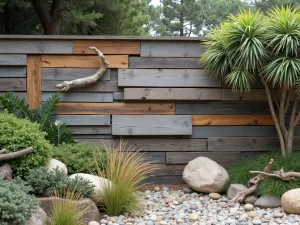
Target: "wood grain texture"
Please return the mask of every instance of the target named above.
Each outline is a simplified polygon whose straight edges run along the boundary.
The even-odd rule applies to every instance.
[[[200,46],[200,42],[178,41],[169,42],[157,41],[141,41],[141,57],[200,57],[201,54],[204,53],[204,49]]]
[[[274,126],[193,126],[193,131],[192,138],[199,138],[220,137],[275,137],[278,135]],[[295,130],[295,136],[300,135],[300,129],[298,126]],[[190,138],[190,137],[186,137],[186,138]]]
[[[182,176],[182,175],[185,165],[174,165],[158,164],[154,164],[154,165],[157,169],[154,173],[153,171],[153,175],[158,176]]]
[[[229,103],[223,102],[225,103],[214,103],[210,104],[206,103],[182,104],[176,104],[176,114],[192,114],[205,115],[209,114],[222,115],[237,115],[235,114],[246,115],[250,114],[254,115],[261,114],[265,114],[270,115],[270,111],[269,107],[267,103],[252,102],[246,103]]]
[[[218,163],[225,168],[229,168],[233,163],[239,159],[240,159],[241,155],[239,152],[226,152],[226,154],[223,153],[225,152],[166,152],[166,163],[169,164],[186,164],[190,161],[198,157],[207,157],[213,160]]]
[[[161,69],[201,69],[205,67],[203,66],[198,63],[199,59],[200,58],[173,58],[155,57],[157,58],[151,57],[138,57],[132,56],[130,57],[129,58],[129,68],[133,68],[137,69],[138,68],[142,69],[146,68]]]
[[[152,184],[185,184],[184,180],[182,179],[182,175],[180,176],[176,176],[170,175],[168,176],[151,176],[146,179],[146,182]]]
[[[220,126],[229,125],[274,125],[274,123],[271,115],[193,115],[192,120],[193,118],[193,125],[201,125],[205,126],[205,125],[209,126],[214,125],[222,125]]]
[[[153,163],[160,164],[165,164],[166,162],[166,153],[164,152],[147,152],[143,153],[140,154],[143,154],[147,162],[148,161],[149,161]]]
[[[100,68],[102,64],[100,59],[99,56],[83,55],[43,55],[42,58],[42,66],[47,68],[51,67],[51,68],[55,67],[68,68]],[[128,55],[107,55],[105,56],[109,64],[108,68],[128,68]]]
[[[52,80],[61,81],[72,80],[76,79],[83,78],[90,76],[97,72],[98,68],[43,68],[42,70],[43,76],[43,80]],[[100,79],[100,81],[106,80],[105,81],[111,80],[110,79],[110,69],[107,69],[103,75]]]
[[[111,134],[111,126],[69,126],[69,127],[72,131],[73,134],[78,135],[76,134],[82,135],[86,135],[93,134],[91,135],[104,134]]]
[[[15,67],[1,66],[0,69],[0,78],[22,78],[26,77],[26,67]]]
[[[94,51],[89,48],[91,46],[96,47],[104,54],[121,55],[119,54],[132,55],[139,55],[140,53],[140,41],[136,40],[83,40],[74,40],[73,45],[73,53],[76,54],[96,54]]]
[[[27,103],[29,104],[29,108],[32,109],[36,108],[36,107],[40,106],[42,99],[42,56],[40,55],[28,55],[27,58]]]
[[[120,91],[118,87],[118,85],[117,81],[108,81],[102,80],[104,81],[99,81],[91,85],[85,87],[77,88],[72,89],[72,92],[116,92]],[[61,81],[45,80],[43,80],[42,83],[42,90],[46,92],[54,92],[58,91],[58,88],[56,88],[56,85],[60,83],[61,83]]]
[[[137,114],[135,115],[141,114],[145,115],[154,114],[174,114],[175,110],[174,109],[174,104],[170,103],[161,104],[155,103],[151,104],[145,103],[60,103],[57,112],[59,114],[74,114],[87,115],[91,114],[108,115]]]
[[[15,53],[36,54],[72,54],[72,43],[74,43],[70,40],[1,40],[0,43],[0,53]]]
[[[0,54],[0,66],[22,66],[26,65],[27,61],[26,59],[26,55],[24,54]],[[0,44],[1,46],[1,41]]]
[[[114,100],[115,100],[119,101],[124,100],[124,92],[114,92],[113,95]]]
[[[14,95],[21,99],[25,99],[26,102],[27,99],[27,93],[25,92],[12,92]],[[0,96],[6,93],[8,92],[0,92]],[[0,78],[0,82],[1,84],[1,80]]]
[[[60,98],[61,102],[91,102],[95,103],[100,102],[113,102],[113,93],[96,93],[76,92],[63,92],[61,93],[60,94]],[[43,92],[42,95],[42,100],[44,101],[48,98],[52,96],[55,92]]]
[[[119,69],[118,74],[118,85],[122,87],[221,87],[221,80],[213,80],[208,77],[205,70],[199,69]]]
[[[64,122],[68,125],[73,126],[85,125],[86,126],[98,126],[96,125],[109,126],[110,124],[110,116],[108,115],[58,115],[57,117],[56,115],[56,120],[58,120]]]
[[[221,89],[205,88],[124,88],[124,99],[127,100],[221,100]]]
[[[191,116],[185,115],[112,115],[112,135],[192,135],[192,120]]]
[[[245,101],[267,101],[267,98],[264,89],[253,89],[249,92],[242,93],[232,92],[232,90],[230,89],[222,89],[222,100],[226,101],[227,100],[234,101],[238,100]],[[272,95],[273,100],[279,100],[280,98],[280,90],[272,90]]]

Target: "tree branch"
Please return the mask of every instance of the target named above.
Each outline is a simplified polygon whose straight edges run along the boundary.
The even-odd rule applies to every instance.
[[[15,152],[14,152],[3,154],[0,155],[0,161],[6,161],[19,158],[29,154],[33,151],[33,148],[32,147],[28,147],[28,148]]]
[[[99,56],[102,63],[102,67],[94,74],[88,77],[84,78],[77,79],[72,81],[64,81],[63,83],[59,84],[56,85],[56,87],[60,89],[62,91],[67,91],[72,88],[75,88],[85,86],[96,82],[102,77],[106,70],[109,65],[109,63],[106,59],[104,55],[95,47],[90,47],[90,49],[94,50],[98,55]]]
[[[264,176],[274,177],[278,178],[282,180],[286,180],[288,181],[293,180],[296,178],[294,177],[300,178],[300,173],[298,172],[284,172],[283,168],[278,171],[276,171],[269,173],[264,172],[260,171],[250,171],[250,173],[259,174],[266,175]]]

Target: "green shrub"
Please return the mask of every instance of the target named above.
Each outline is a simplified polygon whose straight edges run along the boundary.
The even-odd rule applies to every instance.
[[[250,179],[257,175],[255,174],[250,174],[249,171],[263,171],[270,159],[274,159],[274,162],[272,170],[274,171],[282,168],[286,171],[295,171],[300,172],[300,152],[296,151],[291,155],[286,157],[281,156],[280,152],[271,152],[267,153],[259,154],[256,158],[239,162],[232,167],[228,170],[229,174],[229,184],[239,183],[243,184],[247,184]],[[258,188],[257,193],[261,195],[274,195],[280,197],[284,193],[289,190],[300,187],[300,178],[290,181],[284,181],[280,179],[276,178],[266,177],[260,184]]]
[[[30,170],[29,175],[25,176],[25,180],[33,189],[32,193],[38,196],[50,196],[55,190],[62,192],[67,189],[74,192],[79,194],[85,197],[89,197],[93,194],[93,190],[94,186],[88,181],[80,177],[76,177],[75,179],[71,179],[61,170],[56,169],[53,171],[48,171],[46,167],[43,167],[32,170]]]
[[[0,178],[0,225],[6,225],[10,222],[16,225],[24,225],[27,219],[29,219],[32,214],[36,210],[38,205],[38,201],[32,196],[28,194],[31,188],[24,184],[19,180],[8,182],[4,181]]]
[[[30,121],[25,119],[17,118],[13,115],[6,112],[0,112],[0,149],[5,148],[9,152],[15,152],[26,148],[31,146],[34,149],[32,153],[26,156],[10,161],[14,175],[23,176],[27,174],[29,170],[40,166],[44,166],[49,160],[52,154],[51,146],[45,138],[45,133],[39,130],[39,125]]]
[[[98,159],[102,158],[103,162],[101,164],[105,164],[105,160],[106,150],[86,142],[76,144],[64,144],[57,146],[53,149],[54,157],[55,158],[61,161],[67,165],[68,171],[70,174],[79,173],[97,173],[97,165],[94,159],[96,154]],[[100,163],[98,160],[98,165]],[[101,154],[101,157],[98,155]]]

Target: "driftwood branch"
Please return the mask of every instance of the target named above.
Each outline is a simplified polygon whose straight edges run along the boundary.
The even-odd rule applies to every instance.
[[[15,152],[8,153],[4,154],[0,154],[0,162],[2,161],[6,161],[19,158],[29,154],[33,151],[33,148],[31,147],[27,147],[29,148],[26,148],[22,150]]]
[[[67,91],[72,88],[74,88],[86,86],[90,84],[92,84],[96,82],[102,77],[106,70],[109,65],[109,63],[106,59],[102,52],[95,47],[90,47],[90,49],[94,50],[100,58],[102,64],[100,69],[94,74],[88,77],[84,78],[77,79],[70,81],[64,81],[63,83],[59,84],[58,84],[55,86],[61,90],[59,91]]]
[[[258,174],[262,174],[266,176],[278,178],[282,180],[288,180],[286,181],[294,180],[296,178],[300,178],[300,173],[298,172],[284,172],[283,168],[278,171],[275,171],[270,173],[266,173],[261,171],[250,171],[250,173]]]

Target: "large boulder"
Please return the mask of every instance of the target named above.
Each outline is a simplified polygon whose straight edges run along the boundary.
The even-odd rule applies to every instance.
[[[57,167],[59,170],[63,170],[65,173],[66,175],[68,172],[66,165],[62,162],[58,160],[54,159],[50,159],[50,160],[47,165],[48,171],[52,171],[56,169]]]
[[[94,186],[94,192],[91,198],[95,203],[99,205],[103,204],[103,197],[102,193],[103,189],[106,185],[110,185],[112,184],[111,181],[108,180],[104,178],[94,175],[82,173],[78,173],[70,176],[71,179],[75,179],[77,176],[87,180],[91,182]]]
[[[210,159],[206,157],[198,157],[187,164],[184,170],[183,175],[183,179],[190,187],[196,191],[205,193],[209,193],[213,192],[220,193],[224,191],[226,183],[227,183],[229,176],[226,170],[221,166],[217,163]]]
[[[281,202],[280,198],[279,198],[275,196],[262,196],[258,198],[254,204],[255,207],[264,208],[274,208],[281,207]]]
[[[27,222],[26,225],[46,225],[47,223],[48,217],[46,213],[42,208],[38,208],[38,209],[31,217]]]
[[[99,221],[101,218],[99,211],[96,205],[91,199],[87,198],[83,198],[83,199],[76,201],[72,201],[74,204],[78,204],[78,208],[79,207],[86,210],[86,212],[83,216],[82,219],[87,222],[92,221]],[[45,197],[41,198],[38,198],[40,205],[40,207],[44,210],[46,214],[50,217],[52,213],[53,203],[54,197]],[[60,198],[55,198],[58,200],[66,201],[70,201],[72,200],[68,200]]]
[[[247,187],[245,185],[241,184],[231,184],[228,189],[227,194],[227,195],[229,199],[233,199],[237,194],[239,192],[247,190]]]
[[[287,213],[294,214],[300,214],[300,188],[296,188],[298,189],[293,189],[289,191],[286,192],[282,195],[281,202],[283,208]]]

